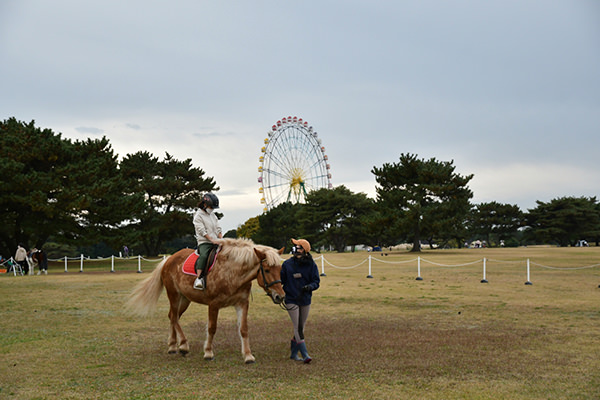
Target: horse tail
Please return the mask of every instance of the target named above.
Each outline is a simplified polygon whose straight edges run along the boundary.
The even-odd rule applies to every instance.
[[[168,258],[159,263],[150,276],[138,284],[132,291],[126,305],[126,309],[132,314],[143,316],[149,315],[155,308],[163,289],[163,284],[161,276],[162,270]]]

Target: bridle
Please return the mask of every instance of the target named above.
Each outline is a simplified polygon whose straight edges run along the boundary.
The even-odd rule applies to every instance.
[[[265,291],[270,295],[270,287],[278,283],[282,283],[282,281],[281,280],[277,280],[267,283],[266,275],[265,274],[263,262],[265,262],[267,258],[260,260],[259,266],[259,272],[261,273],[263,281]]]
[[[282,283],[282,281],[281,280],[277,280],[267,283],[263,262],[267,261],[263,258],[260,262],[259,272],[261,273],[263,281],[265,291],[268,296],[272,297],[272,292],[270,288],[272,286],[278,283]],[[282,309],[287,310],[287,306],[285,302],[285,295],[284,297],[280,303],[277,304],[282,308]]]

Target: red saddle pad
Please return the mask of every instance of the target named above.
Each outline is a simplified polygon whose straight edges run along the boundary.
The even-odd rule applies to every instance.
[[[186,274],[192,275],[196,276],[195,267],[196,260],[197,260],[199,256],[194,250],[188,257],[183,264],[182,271]]]

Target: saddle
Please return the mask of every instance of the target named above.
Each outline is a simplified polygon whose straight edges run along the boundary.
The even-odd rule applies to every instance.
[[[199,263],[198,262],[199,254],[196,250],[190,254],[184,263],[182,269],[185,274],[193,275],[198,276],[198,268],[204,270],[206,275],[211,269],[216,260],[218,253],[220,250],[220,246],[215,245],[209,252],[206,260],[203,264],[201,259]]]

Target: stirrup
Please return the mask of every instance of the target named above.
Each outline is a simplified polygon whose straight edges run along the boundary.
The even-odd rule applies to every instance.
[[[205,282],[203,277],[199,277],[194,281],[193,288],[199,290],[204,290],[205,286]]]

